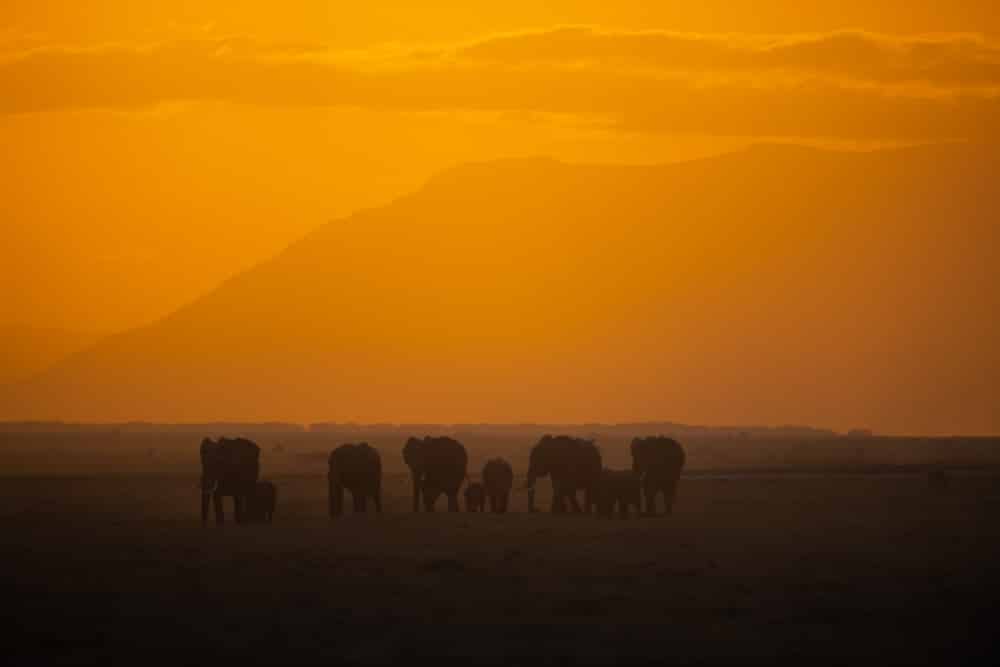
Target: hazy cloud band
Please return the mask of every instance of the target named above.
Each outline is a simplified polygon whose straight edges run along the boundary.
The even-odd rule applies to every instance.
[[[266,45],[247,39],[204,39],[145,45],[107,45],[84,48],[48,46],[19,51],[0,50],[0,113],[22,113],[90,108],[140,108],[169,102],[210,101],[283,106],[339,106],[407,110],[500,110],[552,112],[600,116],[635,131],[875,138],[954,138],[996,134],[1000,108],[1000,48],[981,37],[970,35],[898,37],[859,32],[784,36],[704,35],[657,32],[607,32],[585,27],[564,27],[551,30],[496,36],[463,45],[388,53],[338,54],[314,45]]]

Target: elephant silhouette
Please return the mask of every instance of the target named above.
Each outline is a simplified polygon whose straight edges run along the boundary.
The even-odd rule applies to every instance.
[[[376,513],[382,513],[381,490],[382,467],[379,452],[365,442],[357,444],[347,443],[336,448],[329,454],[328,465],[328,494],[329,514],[332,519],[343,514],[344,489],[348,490],[352,494],[353,512],[366,512],[368,498],[372,499]]]
[[[273,482],[267,481],[258,481],[255,486],[252,495],[248,498],[247,505],[244,511],[244,521],[250,523],[272,523],[277,501],[277,489]]]
[[[584,491],[584,511],[590,513],[593,507],[595,490],[602,473],[602,461],[600,452],[593,440],[586,440],[562,435],[558,436],[544,435],[531,450],[526,487],[529,491],[529,511],[535,511],[534,500],[535,483],[538,478],[548,476],[551,480],[553,490],[552,513],[565,513],[567,500],[573,512],[579,513],[581,509],[577,497],[578,490]]]
[[[509,462],[501,458],[489,459],[484,466],[482,473],[483,482],[491,511],[495,513],[504,513],[508,510],[509,499],[513,483],[513,469]]]
[[[634,438],[631,444],[631,452],[633,460],[633,470],[640,475],[642,489],[645,501],[645,514],[656,515],[656,499],[658,494],[662,493],[664,497],[665,514],[671,514],[675,500],[678,482],[686,460],[686,455],[681,445],[674,439],[662,436],[654,436],[645,438]]]
[[[433,512],[437,498],[443,494],[447,496],[449,511],[455,512],[459,511],[458,492],[467,475],[468,456],[464,446],[458,441],[448,437],[434,437],[426,436],[422,439],[410,437],[403,446],[403,460],[410,469],[413,483],[413,511],[417,512],[422,498],[426,512]]]
[[[642,512],[641,501],[640,475],[632,470],[615,470],[605,469],[602,473],[595,492],[595,504],[599,515],[608,518],[613,517],[616,507],[620,517],[627,518],[632,507],[638,514]]]
[[[467,485],[464,494],[467,512],[483,512],[485,505],[486,491],[483,484],[478,482],[472,482]]]
[[[217,442],[205,437],[201,444],[200,453],[202,466],[201,489],[201,516],[203,525],[208,519],[210,497],[213,502],[216,522],[220,526],[224,523],[223,499],[228,496],[234,499],[234,518],[236,523],[243,523],[243,512],[250,498],[254,495],[259,475],[259,460],[260,448],[250,440],[239,438],[234,439],[220,438]]]

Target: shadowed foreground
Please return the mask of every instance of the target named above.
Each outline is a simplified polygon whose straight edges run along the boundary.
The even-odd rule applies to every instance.
[[[526,494],[514,492],[510,514],[413,514],[405,475],[385,479],[385,513],[328,518],[325,477],[279,477],[280,500],[273,526],[200,527],[196,480],[187,477],[13,478],[4,479],[1,535],[5,626],[15,631],[5,648],[13,664],[91,664],[99,660],[201,664],[217,657],[267,663],[377,664],[428,655],[470,658],[474,663],[519,664],[535,661],[598,664],[611,660],[679,664],[861,660],[881,664],[990,662],[992,621],[1000,577],[994,562],[1000,550],[1000,478],[971,474],[953,478],[948,490],[932,491],[925,476],[684,478],[673,517],[624,521],[525,513]]]

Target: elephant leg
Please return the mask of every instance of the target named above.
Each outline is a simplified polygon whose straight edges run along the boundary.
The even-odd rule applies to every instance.
[[[380,484],[374,489],[373,500],[376,513],[381,514],[382,512],[381,489]]]
[[[459,512],[459,506],[457,492],[448,494],[448,506],[449,512]]]
[[[618,503],[619,507],[619,512],[620,518],[625,519],[629,518],[629,506],[628,502],[625,497],[620,498]]]
[[[211,493],[202,493],[201,498],[201,520],[204,525],[208,519],[210,499]]]
[[[438,493],[429,493],[425,490],[423,490],[422,495],[424,503],[424,508],[426,512],[434,512],[434,507],[437,497]]]
[[[508,511],[509,501],[510,492],[508,491],[500,495],[500,502],[501,504],[500,509],[500,513],[505,513]]]
[[[421,495],[421,483],[420,476],[414,473],[412,478],[413,488],[412,494],[413,510],[415,512],[419,512],[419,506]],[[427,502],[425,491],[424,497],[425,507]]]
[[[358,507],[358,511],[363,512],[367,512],[367,495],[359,492],[357,503]]]
[[[658,492],[657,488],[651,484],[648,483],[644,485],[645,509],[646,514],[650,516],[656,516],[656,496]]]
[[[359,512],[360,508],[360,495],[358,492],[351,490],[352,506],[352,511],[355,513]]]
[[[587,486],[584,490],[584,510],[587,515],[591,514],[593,510],[594,504],[594,495],[592,487]]]
[[[223,497],[218,493],[213,493],[213,507],[217,525],[222,525],[224,522],[224,516]]]
[[[329,503],[329,512],[331,519],[339,516],[343,513],[344,493],[344,488],[339,484],[332,484],[330,488]]]
[[[677,475],[670,478],[666,483],[663,490],[664,496],[665,514],[672,514],[673,506],[675,501],[678,482],[679,480],[679,470]]]
[[[581,507],[578,501],[577,495],[575,490],[568,493],[567,495],[570,505],[572,512],[576,514],[580,514],[582,512]]]

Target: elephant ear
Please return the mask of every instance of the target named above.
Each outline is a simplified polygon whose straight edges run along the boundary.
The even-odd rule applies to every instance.
[[[240,438],[232,440],[223,440],[226,457],[226,463],[232,475],[237,479],[248,482],[256,482],[259,476],[259,460],[260,448],[250,440]]]
[[[645,441],[640,438],[634,438],[631,443],[630,448],[631,453],[634,463],[642,463],[646,457],[644,457]]]
[[[218,443],[208,438],[204,438],[200,446],[200,454],[201,462],[203,467],[210,466],[219,462],[221,449],[221,443]]]
[[[419,464],[420,458],[420,452],[422,445],[421,441],[413,437],[407,438],[407,440],[403,448],[403,456],[405,464],[412,467]]]

